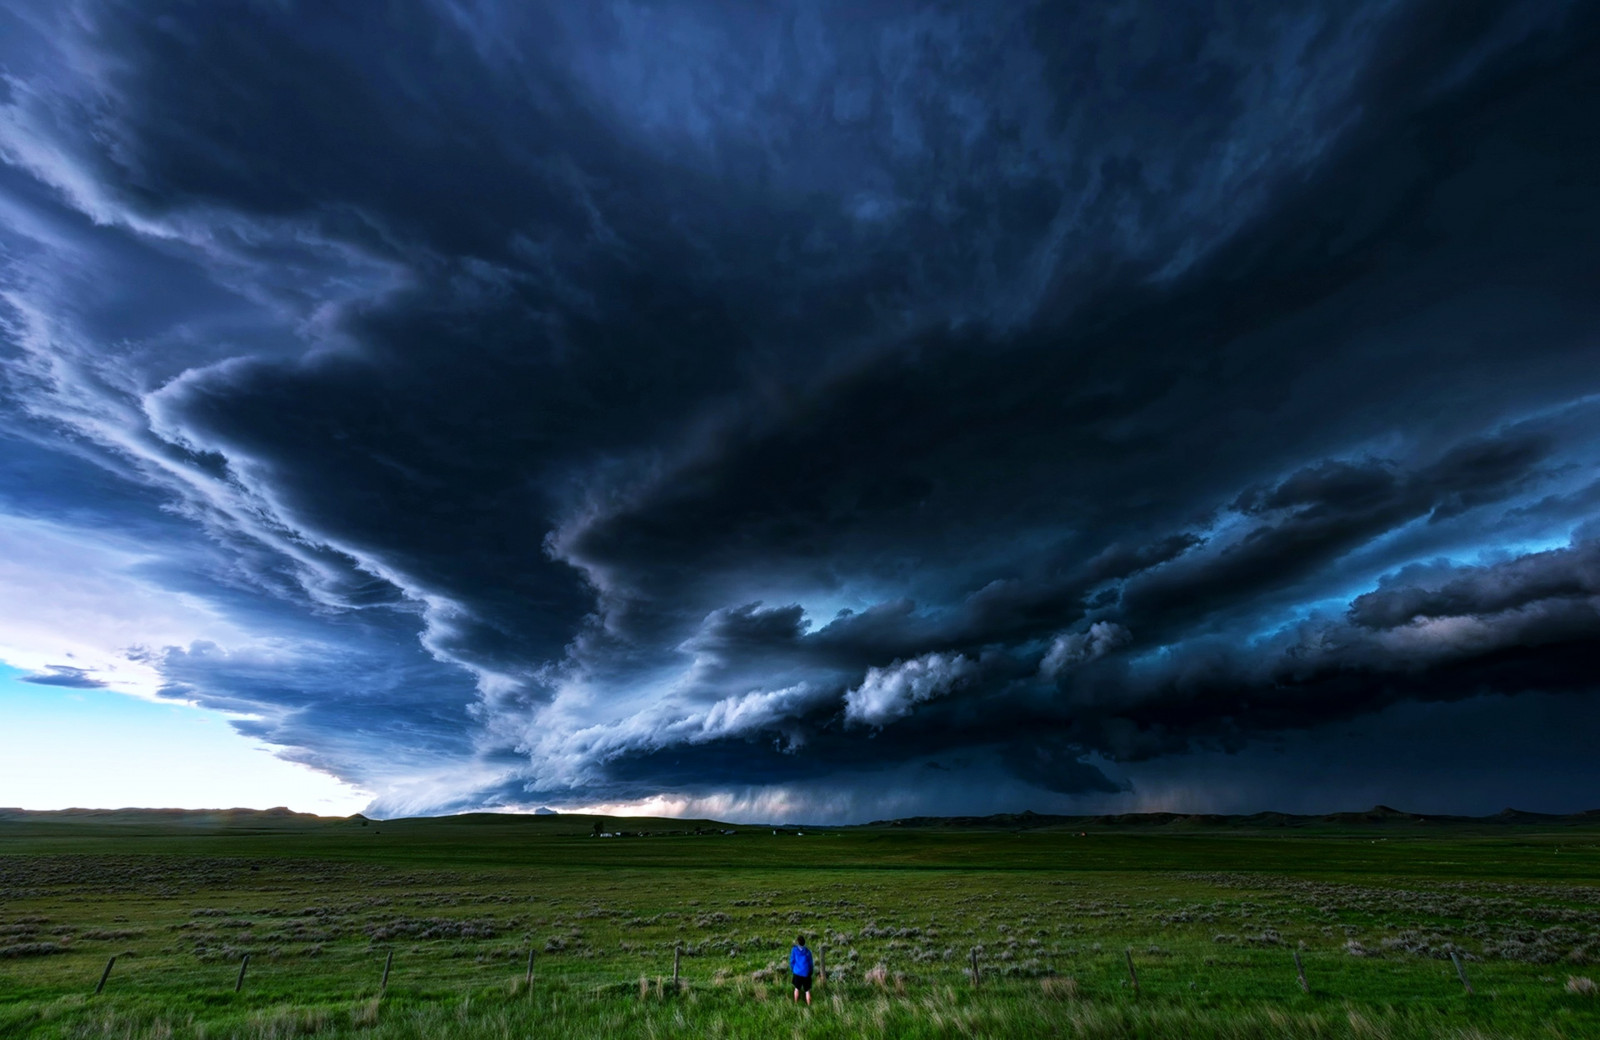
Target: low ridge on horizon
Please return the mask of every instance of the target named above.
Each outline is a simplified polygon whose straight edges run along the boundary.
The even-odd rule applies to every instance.
[[[992,827],[1008,829],[1076,825],[1128,825],[1180,823],[1203,823],[1208,825],[1338,823],[1352,824],[1402,822],[1522,824],[1565,822],[1600,822],[1600,807],[1571,813],[1541,813],[1507,807],[1493,814],[1473,815],[1410,812],[1379,804],[1366,809],[1303,814],[1267,810],[1231,814],[1164,810],[1129,813],[1047,814],[1028,810],[980,815],[917,816],[841,824],[819,824],[603,813],[509,812],[478,810],[450,814],[379,818],[357,813],[342,817],[296,812],[280,806],[269,809],[166,809],[146,808],[31,810],[0,806],[0,823],[37,821],[94,819],[103,822],[117,822],[117,818],[145,821],[152,817],[183,822],[248,820],[252,819],[384,823],[494,818],[507,821],[646,820],[668,823],[710,823],[735,827],[830,830],[894,827]]]

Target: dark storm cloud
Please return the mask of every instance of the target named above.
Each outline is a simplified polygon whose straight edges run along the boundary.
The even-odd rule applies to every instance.
[[[1113,793],[1122,789],[1096,767],[1082,760],[1082,746],[1066,740],[1020,740],[1006,750],[1007,766],[1021,779],[1046,791],[1067,794],[1079,794],[1087,792]]]
[[[1350,620],[1365,627],[1391,629],[1422,619],[1459,616],[1485,617],[1501,614],[1546,600],[1578,600],[1600,596],[1600,542],[1590,540],[1570,548],[1530,554],[1488,566],[1470,567],[1431,567],[1425,564],[1407,566],[1372,592],[1357,597],[1351,604]]]
[[[43,673],[20,676],[20,681],[34,684],[79,689],[93,689],[104,688],[107,684],[90,676],[83,669],[70,666],[52,665]]]
[[[1158,637],[1240,601],[1252,601],[1303,576],[1321,572],[1331,560],[1387,531],[1423,517],[1438,520],[1502,499],[1530,483],[1548,447],[1535,438],[1512,436],[1468,442],[1410,473],[1399,472],[1389,460],[1323,461],[1295,472],[1273,487],[1249,489],[1233,504],[1246,530],[1216,552],[1199,552],[1128,582],[1122,596],[1123,615],[1142,632]]]
[[[973,13],[909,3],[833,5],[129,5],[88,1],[5,12],[0,127],[6,430],[30,450],[0,470],[5,513],[110,548],[142,594],[170,593],[191,612],[135,643],[108,622],[104,651],[147,670],[163,693],[253,718],[236,724],[301,761],[368,785],[390,811],[688,796],[744,811],[866,812],[854,791],[949,776],[997,799],[1125,796],[1134,766],[1321,729],[1408,704],[1538,692],[1592,696],[1581,653],[1595,634],[1596,299],[1598,18],[1559,3],[1025,6]],[[936,791],[903,804],[968,806]]]

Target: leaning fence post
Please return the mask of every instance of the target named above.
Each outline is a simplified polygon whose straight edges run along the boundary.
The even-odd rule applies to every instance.
[[[114,964],[116,960],[116,956],[110,957],[94,991],[96,995],[101,993],[105,985]]]
[[[530,946],[528,954],[525,983],[525,987],[531,989],[535,952],[534,947]]]
[[[1456,969],[1460,980],[1467,994],[1471,996],[1474,992],[1468,980],[1463,964],[1456,952],[1452,951],[1450,955],[1453,963]]]
[[[1139,983],[1137,974],[1131,952],[1131,947],[1125,949],[1125,957],[1132,988],[1135,992],[1139,992]]]
[[[241,991],[247,968],[249,961],[249,953],[243,955],[239,972],[236,981],[235,992],[237,993]]]
[[[817,952],[817,968],[816,977],[818,988],[822,987],[826,982],[825,959],[825,953],[822,947],[818,947]]]
[[[1296,950],[1293,955],[1298,978],[1299,985],[1304,993],[1309,994],[1310,988],[1304,971],[1300,952]]]
[[[978,988],[980,981],[980,977],[978,960],[976,946],[970,949],[970,958],[972,979],[974,988]]]
[[[380,985],[380,990],[386,990],[387,983],[392,965],[394,954],[393,950],[389,950],[387,955]]]
[[[679,988],[680,961],[682,950],[681,946],[676,946],[674,952],[673,975],[673,989],[675,993]]]

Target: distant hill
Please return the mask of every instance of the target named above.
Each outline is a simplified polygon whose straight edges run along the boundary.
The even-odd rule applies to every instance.
[[[528,813],[468,813],[449,816],[378,820],[356,814],[349,817],[324,817],[279,807],[263,810],[241,808],[196,810],[147,808],[36,810],[0,807],[0,835],[89,833],[146,834],[303,832],[337,828],[380,826],[389,834],[482,827],[537,828],[540,833],[588,835],[595,831],[665,836],[745,827],[754,830],[775,827],[786,833],[885,828],[994,830],[1151,831],[1414,828],[1420,826],[1493,828],[1529,827],[1550,828],[1600,826],[1600,809],[1570,814],[1546,814],[1508,808],[1496,814],[1480,816],[1411,813],[1380,805],[1364,811],[1303,815],[1267,811],[1250,814],[1191,814],[1167,812],[1087,815],[1051,815],[1029,811],[978,816],[922,816],[875,821],[854,828],[788,824],[728,824],[710,820]]]
[[[0,823],[47,825],[54,824],[170,831],[174,829],[280,829],[363,821],[365,817],[326,817],[292,811],[285,806],[262,810],[245,808],[195,810],[138,808],[102,809],[27,810],[18,808],[0,808]]]
[[[140,808],[39,810],[0,807],[0,837],[58,837],[306,834],[352,828],[370,828],[364,832],[376,835],[451,834],[488,827],[498,831],[527,829],[543,836],[609,833],[656,836],[694,834],[698,830],[720,834],[737,826],[709,820],[564,814],[546,808],[530,813],[475,812],[433,817],[374,819],[358,813],[348,817],[324,817],[279,807],[263,810],[242,808],[193,810]]]
[[[1245,829],[1420,825],[1465,825],[1505,827],[1522,825],[1557,826],[1600,825],[1600,808],[1572,814],[1545,814],[1507,808],[1496,814],[1481,816],[1411,813],[1379,805],[1365,811],[1309,815],[1268,812],[1249,814],[1190,814],[1169,812],[1085,815],[1049,815],[1029,811],[978,816],[933,817],[925,816],[873,821],[865,827],[1005,829],[1050,829],[1159,828],[1186,829],[1224,828]]]

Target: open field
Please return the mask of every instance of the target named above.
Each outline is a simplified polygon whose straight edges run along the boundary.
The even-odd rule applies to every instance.
[[[593,838],[591,817],[477,817],[384,822],[244,814],[231,819],[143,816],[0,820],[0,1037],[438,1037],[977,1036],[1236,1037],[1600,1037],[1600,891],[1600,827],[1594,822],[1501,825],[1397,821],[1300,827],[1095,824],[1022,828],[881,827],[693,835],[707,821],[617,821],[652,837]],[[786,950],[801,930],[822,950],[828,974],[809,1012],[787,1003]],[[674,951],[681,950],[681,992],[671,988]],[[111,956],[118,958],[100,996],[93,990]],[[1458,957],[1474,992],[1466,993],[1450,954]],[[1311,991],[1300,990],[1296,952]]]

